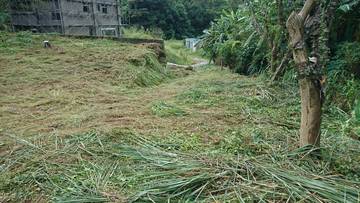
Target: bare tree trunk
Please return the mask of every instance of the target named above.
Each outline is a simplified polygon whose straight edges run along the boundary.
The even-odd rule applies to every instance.
[[[306,0],[306,1],[302,9],[299,13],[293,12],[288,19],[286,24],[290,37],[290,44],[293,49],[293,56],[294,60],[297,65],[300,79],[299,80],[301,100],[301,113],[300,142],[300,146],[312,145],[315,146],[320,146],[320,140],[321,110],[322,106],[321,99],[321,94],[320,77],[313,74],[317,61],[316,59],[309,61],[308,52],[306,49],[305,41],[304,37],[305,21],[316,4],[316,0]]]

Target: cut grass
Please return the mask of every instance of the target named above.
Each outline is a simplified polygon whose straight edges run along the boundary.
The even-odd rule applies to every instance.
[[[148,87],[161,84],[162,83],[167,80],[172,78],[172,75],[170,71],[169,71],[161,64],[160,64],[155,55],[149,54],[144,56],[144,61],[142,66],[146,67],[146,68],[140,71],[136,76],[135,83],[140,86],[143,87]]]
[[[30,135],[36,133],[54,133],[62,135],[79,132],[89,129],[101,127],[104,122],[104,129],[113,123],[120,122],[122,117],[126,120],[127,115],[121,115],[121,109],[133,109],[128,107],[132,101],[127,92],[136,91],[136,89],[153,87],[167,81],[173,77],[171,72],[158,62],[151,49],[148,49],[146,45],[138,45],[126,44],[104,39],[97,40],[93,39],[82,40],[78,39],[61,37],[54,35],[32,35],[28,33],[0,33],[2,41],[0,45],[0,95],[0,118],[1,128],[12,133]],[[52,49],[43,49],[42,44],[43,40],[49,40],[53,47]]]
[[[161,101],[162,102],[155,103],[152,107],[151,109],[153,113],[154,114],[161,117],[178,116],[184,116],[188,114],[185,111],[178,107]]]
[[[127,202],[131,201],[146,202],[252,202],[356,202],[359,195],[360,143],[349,138],[350,129],[359,129],[355,118],[332,106],[324,115],[322,138],[322,159],[310,158],[305,150],[297,150],[300,109],[299,96],[296,86],[285,84],[269,86],[263,78],[242,76],[210,66],[195,71],[186,77],[175,78],[167,77],[156,85],[141,85],[135,82],[145,63],[154,64],[154,69],[159,68],[156,61],[146,62],[146,56],[152,52],[139,45],[135,46],[106,40],[80,40],[49,36],[29,36],[33,39],[11,45],[11,40],[1,48],[0,131],[0,202],[40,201],[45,202]],[[41,47],[41,41],[48,38],[53,42],[54,50],[46,50]]]
[[[278,202],[292,201],[295,202],[300,201],[313,202],[322,201],[345,202],[354,202],[358,201],[359,195],[359,182],[346,180],[336,176],[322,176],[312,173],[312,167],[316,168],[316,164],[310,159],[303,158],[307,155],[299,151],[292,154],[293,158],[303,157],[301,162],[309,164],[309,166],[303,166],[299,167],[294,165],[293,161],[288,159],[288,154],[278,154],[267,157],[256,156],[248,159],[240,155],[231,159],[210,159],[201,156],[195,157],[189,154],[178,154],[168,152],[148,142],[143,142],[134,147],[128,146],[123,147],[125,153],[119,155],[132,159],[143,167],[147,167],[145,174],[140,173],[139,178],[145,182],[140,188],[145,188],[135,196],[133,200],[163,202],[174,200],[187,202],[190,201],[238,201],[242,202],[271,200]]]
[[[360,186],[358,180],[348,180],[336,173],[327,165],[333,162],[327,159],[319,160],[309,157],[308,150],[287,151],[286,149],[277,149],[271,144],[266,154],[260,155],[253,154],[249,156],[242,153],[232,155],[219,151],[209,150],[193,154],[190,149],[177,150],[163,141],[152,141],[125,129],[118,129],[108,134],[93,132],[60,138],[53,138],[37,137],[30,141],[12,136],[6,136],[20,143],[24,146],[1,158],[2,168],[0,177],[2,181],[0,188],[6,200],[19,201],[40,196],[44,201],[67,202],[146,202],[150,201],[161,202],[173,201],[178,202],[211,202],[215,201],[226,202],[270,201],[281,202],[289,201],[294,202],[300,201],[311,202],[357,202],[360,194]],[[330,145],[326,142],[323,156],[327,157],[338,147],[345,149],[347,153],[359,153],[354,150],[359,146],[344,138],[336,140],[338,146]]]

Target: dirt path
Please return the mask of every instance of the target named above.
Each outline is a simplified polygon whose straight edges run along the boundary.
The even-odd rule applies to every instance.
[[[168,68],[190,68],[194,69],[199,68],[203,66],[205,66],[209,64],[209,61],[205,59],[199,58],[193,58],[194,64],[190,65],[182,65],[168,62],[167,65]]]

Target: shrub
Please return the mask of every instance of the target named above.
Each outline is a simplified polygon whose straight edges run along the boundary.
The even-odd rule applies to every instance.
[[[221,60],[221,64],[227,66],[235,72],[242,74],[254,74],[262,71],[266,68],[267,62],[267,56],[268,50],[265,44],[265,35],[259,35],[255,30],[249,16],[250,15],[248,10],[244,8],[240,8],[235,12],[225,13],[211,25],[210,29],[205,34],[202,38],[202,45],[205,51],[210,58],[215,61],[217,60]]]

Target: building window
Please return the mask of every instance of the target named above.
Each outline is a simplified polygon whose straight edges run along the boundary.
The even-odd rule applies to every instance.
[[[83,3],[83,12],[89,13],[90,11],[90,7],[89,3]]]
[[[116,29],[114,28],[103,28],[101,29],[102,35],[103,36],[107,37],[105,36],[114,37],[115,37],[117,32],[116,33]]]
[[[103,12],[101,13],[107,14],[108,12],[108,8],[106,4],[97,4],[97,8],[98,12]]]
[[[58,9],[60,8],[59,3],[59,1],[58,0],[54,0],[55,8]]]
[[[52,20],[61,20],[61,18],[60,13],[52,13]]]
[[[103,4],[102,7],[102,13],[108,14],[106,13],[108,13],[108,9],[106,5]]]

